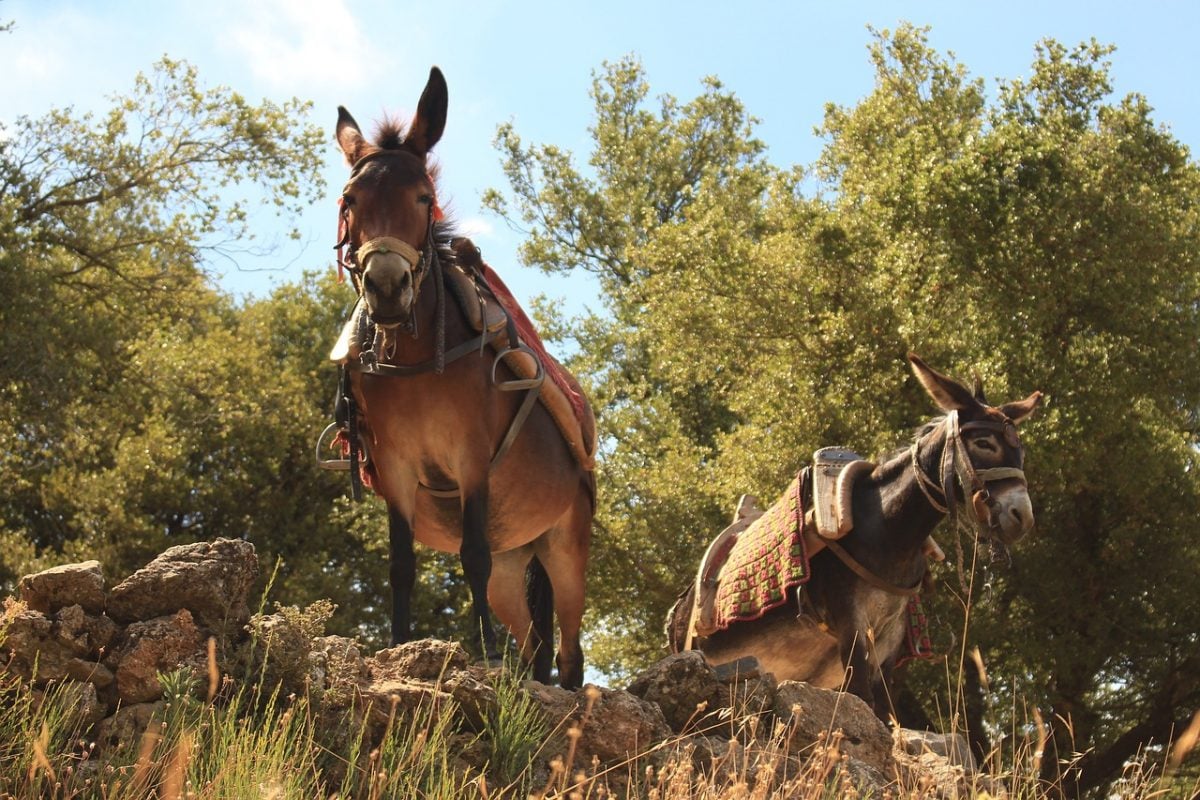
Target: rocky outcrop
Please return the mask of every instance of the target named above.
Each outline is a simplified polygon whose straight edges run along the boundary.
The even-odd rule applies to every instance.
[[[253,545],[241,540],[219,539],[212,542],[203,542],[172,547],[141,569],[112,588],[108,594],[105,610],[108,616],[119,623],[128,623],[173,614],[181,609],[187,609],[199,625],[212,631],[236,632],[250,619],[248,600],[252,586],[258,575],[258,563]]]
[[[180,670],[191,671],[195,685],[219,692],[218,676],[252,677],[280,696],[305,694],[320,726],[375,741],[398,719],[409,719],[418,709],[452,710],[463,746],[453,757],[466,768],[484,769],[489,755],[483,739],[500,709],[495,670],[475,664],[461,645],[434,640],[412,642],[369,654],[355,639],[322,635],[326,613],[281,609],[275,614],[251,616],[248,603],[259,568],[253,545],[236,539],[175,546],[110,589],[97,561],[66,565],[20,579],[18,599],[7,600],[0,623],[0,676],[29,685],[36,696],[61,691],[98,751],[132,746],[167,706],[159,676]],[[526,680],[519,694],[539,712],[546,739],[534,765],[537,781],[570,780],[580,770],[618,795],[636,763],[657,772],[659,782],[698,773],[736,785],[761,785],[786,797],[800,786],[840,781],[874,796],[896,782],[934,797],[967,796],[982,783],[963,739],[911,731],[890,732],[858,697],[791,682],[779,684],[752,659],[714,667],[697,651],[668,656],[638,676],[625,691],[593,686],[573,691]]]

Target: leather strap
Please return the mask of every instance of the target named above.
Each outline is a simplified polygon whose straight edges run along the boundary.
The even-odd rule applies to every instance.
[[[893,595],[905,597],[913,597],[919,595],[924,579],[911,588],[897,587],[883,580],[870,571],[854,558],[837,542],[831,539],[825,539],[825,544],[834,554],[841,561],[859,577],[873,587]]]
[[[436,358],[410,365],[382,363],[377,361],[373,352],[367,351],[362,354],[357,361],[348,361],[345,366],[348,371],[393,377],[406,377],[437,370],[438,362]],[[448,364],[474,351],[480,351],[488,344],[498,337],[504,331],[485,332],[476,337],[464,342],[445,352],[443,364]]]
[[[525,395],[512,420],[504,437],[495,452],[489,464],[489,471],[494,469],[511,447],[538,399],[544,378],[544,373],[540,368],[540,363],[537,376],[529,381],[513,382],[509,383],[532,383],[525,388]],[[429,494],[435,497],[447,499],[459,497],[461,492],[457,487],[453,489],[439,489],[422,484],[422,488]]]

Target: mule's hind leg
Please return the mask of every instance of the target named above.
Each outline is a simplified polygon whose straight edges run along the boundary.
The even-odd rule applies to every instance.
[[[586,568],[589,552],[592,523],[592,499],[582,488],[569,511],[559,520],[558,524],[535,542],[536,554],[548,573],[553,588],[554,609],[559,621],[560,640],[557,661],[560,685],[565,688],[577,688],[582,685],[584,674],[584,659],[580,641],[580,632],[585,600]]]
[[[526,581],[526,570],[533,556],[532,547],[525,546],[494,554],[491,578],[488,589],[489,602],[498,619],[505,625],[516,640],[524,663],[529,664],[533,662],[535,651],[541,644],[534,629],[525,591]],[[550,676],[548,670],[541,674],[535,669],[534,679],[548,683]]]

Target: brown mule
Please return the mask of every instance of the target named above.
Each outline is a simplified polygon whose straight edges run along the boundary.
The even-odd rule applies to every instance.
[[[826,688],[845,687],[871,704],[881,719],[891,715],[890,678],[907,638],[905,606],[922,588],[927,569],[928,537],[946,516],[970,521],[976,537],[1003,549],[1031,531],[1034,518],[1023,470],[1024,452],[1016,428],[1041,404],[1041,392],[994,408],[985,401],[981,383],[972,391],[909,353],[911,368],[923,388],[946,414],[922,426],[912,444],[884,460],[852,483],[849,501],[854,525],[842,539],[807,544],[809,576],[800,589],[793,584],[779,602],[757,617],[693,636],[695,585],[686,590],[668,614],[666,628],[669,646],[674,653],[690,646],[700,650],[716,665],[752,655],[779,680],[800,680]]]
[[[348,112],[340,107],[335,137],[352,171],[341,197],[342,241],[362,306],[376,330],[371,364],[350,371],[360,436],[369,451],[368,478],[389,509],[392,642],[404,642],[410,635],[410,597],[415,578],[414,541],[459,556],[472,594],[474,618],[487,657],[498,654],[488,606],[511,632],[538,680],[549,681],[553,636],[551,613],[557,613],[560,639],[557,662],[561,685],[577,688],[583,681],[583,657],[579,640],[595,494],[594,472],[574,456],[544,404],[528,401],[525,391],[500,390],[523,385],[503,361],[497,362],[456,301],[447,302],[444,270],[455,265],[451,232],[437,207],[434,179],[426,158],[443,133],[447,110],[447,87],[441,72],[434,67],[408,130],[389,121],[370,144]]]

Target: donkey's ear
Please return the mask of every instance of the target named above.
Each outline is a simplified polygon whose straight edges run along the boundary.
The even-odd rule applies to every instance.
[[[1011,402],[1000,407],[999,410],[1015,423],[1019,424],[1033,414],[1043,401],[1043,394],[1039,391],[1035,391],[1028,397],[1020,401]]]
[[[963,411],[980,408],[980,404],[968,389],[953,379],[934,370],[915,354],[910,352],[908,358],[914,373],[926,391],[939,407],[946,411],[958,410]]]
[[[428,81],[419,101],[417,111],[404,144],[420,157],[426,155],[440,139],[444,131],[448,106],[448,88],[441,70],[435,66],[431,68]]]
[[[973,397],[982,404],[986,405],[988,404],[986,398],[982,378],[976,369],[973,374]]]
[[[335,136],[341,150],[348,164],[352,166],[358,161],[366,145],[365,140],[356,121],[344,107],[338,106],[338,118]]]

